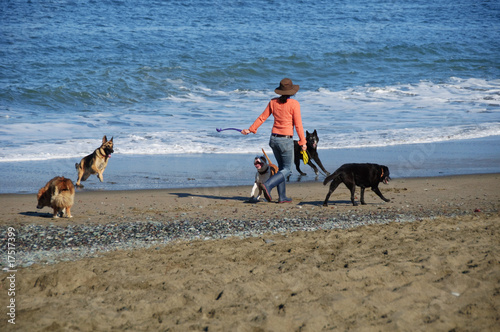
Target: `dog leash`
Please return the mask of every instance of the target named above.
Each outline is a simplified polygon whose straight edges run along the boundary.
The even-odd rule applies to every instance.
[[[232,128],[226,128],[224,129],[220,128],[216,128],[216,131],[219,132],[227,130],[234,130],[240,132],[242,131],[242,129]]]
[[[262,149],[262,153],[263,151],[264,155],[266,158],[270,167],[271,167],[271,175],[273,175],[277,173],[279,169],[276,165],[272,164],[270,159],[263,148]]]

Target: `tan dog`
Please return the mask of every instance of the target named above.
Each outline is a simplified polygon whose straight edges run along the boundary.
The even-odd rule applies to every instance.
[[[113,138],[108,141],[105,135],[102,140],[102,145],[98,148],[91,154],[83,158],[80,162],[75,164],[78,174],[78,178],[76,184],[77,187],[83,188],[83,185],[81,185],[81,181],[86,181],[88,177],[92,174],[96,174],[101,182],[103,182],[103,173],[108,163],[108,161],[114,151],[113,148]]]
[[[38,191],[37,199],[38,201],[37,208],[40,209],[46,206],[52,207],[54,211],[53,218],[58,218],[59,215],[72,218],[71,212],[70,210],[74,203],[75,189],[71,180],[63,177],[55,177],[46,183],[47,184]]]

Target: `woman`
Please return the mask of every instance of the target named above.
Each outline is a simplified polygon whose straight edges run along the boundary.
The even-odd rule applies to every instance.
[[[274,118],[274,122],[271,136],[269,144],[272,149],[278,164],[279,170],[275,175],[271,177],[261,186],[265,197],[268,201],[272,201],[270,193],[273,188],[277,186],[279,197],[279,204],[293,201],[286,196],[285,180],[288,175],[291,174],[294,157],[294,151],[293,132],[294,126],[299,138],[299,145],[301,145],[303,150],[307,149],[301,117],[299,102],[291,98],[299,89],[299,85],[294,85],[291,79],[285,78],[280,82],[280,86],[274,92],[281,96],[271,100],[262,114],[256,120],[249,129],[245,129],[240,132],[245,136],[251,132],[255,134],[260,125],[272,114]]]

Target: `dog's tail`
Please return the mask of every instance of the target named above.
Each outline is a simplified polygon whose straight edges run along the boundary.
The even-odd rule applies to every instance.
[[[56,185],[54,192],[54,193],[51,199],[51,205],[54,207],[62,208],[71,207],[74,203],[74,192],[73,192],[66,190],[60,191],[58,187]]]
[[[62,181],[60,183],[59,188],[58,188],[60,192],[65,191],[69,191],[70,194],[73,194],[75,190],[73,182],[69,179],[62,177]]]
[[[326,185],[331,181],[338,177],[341,174],[338,172],[333,172],[335,173],[331,174],[324,179],[323,184]]]

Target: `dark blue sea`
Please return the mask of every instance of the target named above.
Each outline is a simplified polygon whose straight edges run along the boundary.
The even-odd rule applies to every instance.
[[[104,134],[115,139],[115,152],[105,173],[105,184],[90,179],[89,188],[130,189],[207,185],[251,183],[253,177],[252,160],[268,143],[272,120],[267,121],[256,134],[246,137],[234,131],[217,132],[215,128],[247,128],[264,109],[282,78],[289,77],[301,88],[295,97],[301,104],[304,127],[308,131],[318,130],[321,150],[333,171],[347,156],[369,162],[379,155],[403,176],[408,175],[403,166],[421,151],[424,157],[410,163],[425,171],[413,175],[431,175],[499,171],[500,152],[494,148],[500,144],[500,2],[475,0],[388,0],[374,1],[306,0],[290,2],[267,0],[242,1],[192,0],[173,1],[1,0],[0,5],[0,120],[0,192],[34,192],[53,176],[61,174],[76,179],[75,163],[98,147]],[[460,157],[446,158],[447,151],[465,149]],[[436,158],[445,160],[438,167],[428,167]],[[483,166],[473,162],[481,155]],[[11,185],[12,177],[23,184]],[[224,167],[224,177],[217,173]]]

